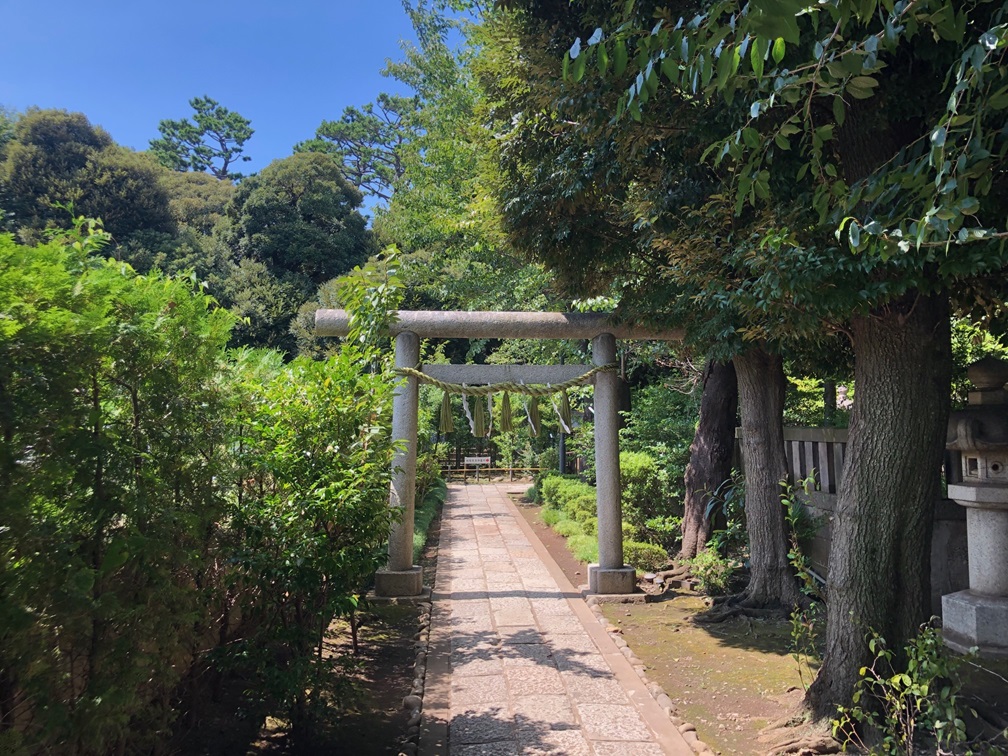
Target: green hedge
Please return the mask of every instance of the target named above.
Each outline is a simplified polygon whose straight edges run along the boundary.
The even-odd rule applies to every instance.
[[[662,568],[668,561],[668,554],[665,549],[656,544],[625,540],[623,544],[624,556],[624,561],[637,569],[644,571],[655,571]]]
[[[413,550],[414,557],[412,562],[417,565],[427,541],[428,532],[430,525],[446,499],[447,493],[447,486],[444,480],[437,477],[433,482],[428,484],[422,502],[415,508],[414,521]]]

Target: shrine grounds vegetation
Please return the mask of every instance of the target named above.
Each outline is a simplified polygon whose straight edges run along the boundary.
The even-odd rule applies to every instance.
[[[241,681],[245,717],[275,711],[290,723],[295,740],[306,741],[330,699],[338,662],[322,651],[331,618],[352,611],[362,589],[382,560],[391,517],[387,499],[392,452],[390,425],[393,378],[366,333],[323,362],[299,358],[285,364],[278,352],[225,349],[234,320],[189,277],[139,276],[126,264],[102,258],[103,233],[82,220],[61,240],[30,247],[0,234],[0,422],[3,441],[0,471],[0,752],[11,753],[69,752],[88,754],[155,752],[177,725],[192,721],[226,681]],[[380,324],[380,318],[362,317],[360,323]]]

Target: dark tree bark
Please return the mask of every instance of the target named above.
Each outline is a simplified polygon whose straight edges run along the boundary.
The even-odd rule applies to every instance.
[[[831,379],[824,379],[823,384],[824,420],[823,424],[827,427],[834,427],[836,420],[837,398],[836,381]]]
[[[807,701],[817,716],[833,716],[836,706],[849,704],[859,668],[870,661],[866,635],[870,628],[882,635],[893,649],[899,650],[928,616],[930,609],[930,542],[950,401],[951,354],[947,295],[908,296],[875,314],[854,319],[851,326],[855,350],[855,384],[858,392],[852,412],[846,463],[833,521],[833,536],[828,577],[828,616],[825,654],[820,672],[808,692]]]
[[[786,381],[781,357],[756,345],[735,358],[741,416],[743,465],[745,473],[745,507],[750,545],[750,582],[745,593],[745,605],[771,608],[782,607],[790,609],[799,599],[799,590],[788,560],[788,545],[781,495],[781,482],[787,475],[782,423]]]
[[[731,361],[724,363],[710,361],[705,368],[698,425],[690,450],[690,458],[684,475],[685,493],[680,559],[691,559],[704,547],[711,534],[711,522],[705,513],[710,496],[730,475],[735,435],[738,395],[735,367]]]

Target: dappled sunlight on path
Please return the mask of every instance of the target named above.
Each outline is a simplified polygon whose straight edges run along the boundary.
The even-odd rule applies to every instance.
[[[432,644],[425,701],[425,728],[420,741],[420,754],[448,753],[454,756],[545,753],[601,756],[693,753],[659,708],[630,666],[524,522],[507,497],[508,485],[452,485],[444,508],[432,620]]]

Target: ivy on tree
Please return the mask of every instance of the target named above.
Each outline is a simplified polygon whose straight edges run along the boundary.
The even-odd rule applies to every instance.
[[[229,110],[208,96],[192,98],[189,103],[194,110],[193,120],[162,120],[158,127],[161,137],[150,141],[150,148],[162,165],[177,171],[207,171],[222,180],[236,180],[242,178],[242,174],[228,170],[237,161],[248,162],[250,157],[242,154],[245,143],[254,133],[249,120],[237,113]]]

